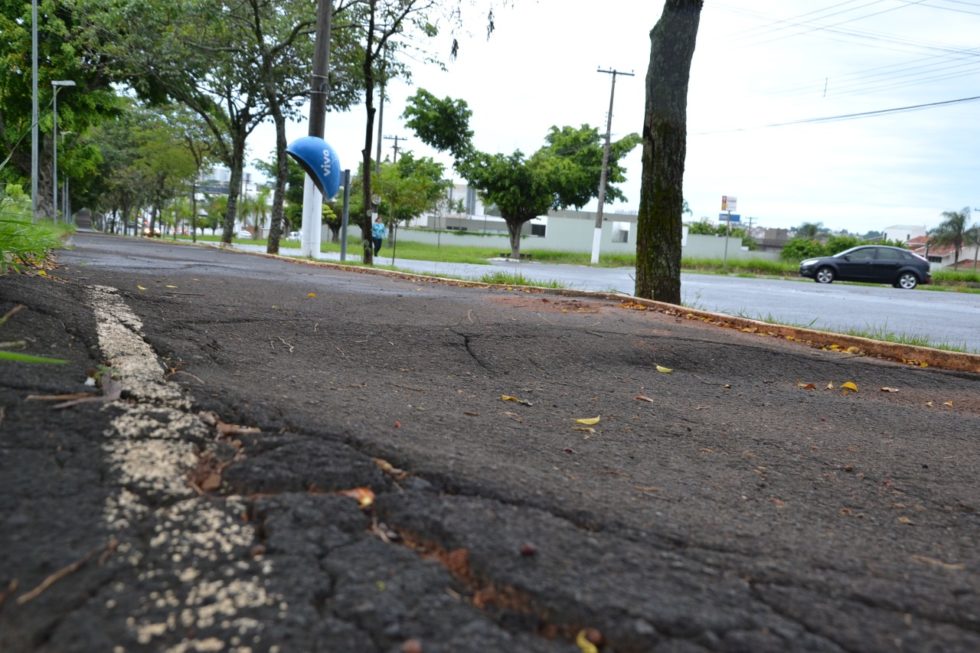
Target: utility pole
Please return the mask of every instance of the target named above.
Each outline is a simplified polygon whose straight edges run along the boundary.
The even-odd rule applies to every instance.
[[[331,0],[318,0],[316,30],[311,91],[308,135],[323,138],[325,127],[326,101],[329,94],[329,51],[333,8]],[[322,225],[322,196],[316,188],[310,175],[304,175],[304,185],[301,236],[301,256],[319,257]]]
[[[386,95],[385,96],[387,59],[387,45],[383,46],[379,99],[378,122],[378,135],[376,148],[375,171],[376,176],[380,177],[381,169],[381,158],[384,108]]]
[[[599,254],[602,230],[603,213],[608,175],[608,165],[610,153],[611,127],[616,79],[617,75],[634,76],[632,72],[625,72],[614,69],[604,70],[600,68],[596,72],[612,75],[612,79],[609,109],[607,117],[607,127],[603,152],[602,166],[598,194],[598,202],[592,248],[591,263],[596,265],[599,261]]]
[[[32,0],[32,128],[31,187],[32,211],[32,221],[36,221],[38,216],[38,190],[39,146],[39,110],[38,87],[38,0]]]
[[[398,158],[399,142],[407,140],[407,138],[396,135],[394,136],[383,136],[384,140],[390,140],[394,141],[393,150],[393,162],[397,165]],[[394,265],[396,248],[397,246],[397,218],[396,218],[393,210],[391,210],[393,220],[392,221],[392,243],[393,247],[392,256],[392,265]],[[379,160],[380,158],[380,140],[379,142]],[[379,175],[379,187],[380,185],[380,173]]]

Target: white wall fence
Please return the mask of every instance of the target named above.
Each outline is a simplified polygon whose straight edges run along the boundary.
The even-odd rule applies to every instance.
[[[577,218],[573,219],[549,216],[545,237],[526,235],[521,239],[521,252],[533,255],[534,250],[550,250],[591,253],[594,223]],[[435,245],[488,247],[498,249],[501,254],[510,253],[509,237],[505,235],[483,235],[455,230],[449,231],[435,231],[400,227],[397,232],[398,239]],[[636,223],[604,221],[600,246],[600,254],[620,253],[633,254],[636,250]],[[726,238],[718,236],[686,234],[682,248],[682,256],[686,258],[721,259],[725,258]],[[779,252],[748,251],[739,238],[727,238],[727,258],[731,260],[740,259],[756,259],[779,260]],[[352,224],[348,230],[349,236],[360,237],[360,229]],[[325,238],[329,238],[329,230],[324,229]]]

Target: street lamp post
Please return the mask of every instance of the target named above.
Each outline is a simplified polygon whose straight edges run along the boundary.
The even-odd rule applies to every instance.
[[[53,129],[52,133],[53,149],[53,162],[52,166],[53,184],[53,220],[58,221],[58,184],[57,161],[57,96],[61,87],[73,87],[77,84],[72,80],[52,80],[53,92]]]

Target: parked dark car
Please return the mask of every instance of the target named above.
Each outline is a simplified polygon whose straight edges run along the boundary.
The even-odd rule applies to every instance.
[[[829,284],[835,280],[877,283],[888,283],[898,288],[912,289],[921,284],[931,283],[930,264],[926,259],[911,252],[897,247],[883,246],[857,246],[831,256],[803,260],[800,264],[800,276],[812,278],[818,283]]]

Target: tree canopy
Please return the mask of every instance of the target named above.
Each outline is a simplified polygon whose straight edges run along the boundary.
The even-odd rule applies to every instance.
[[[404,115],[407,125],[426,144],[453,155],[455,168],[481,195],[486,202],[496,207],[507,224],[513,258],[519,257],[521,230],[525,223],[554,209],[572,206],[579,208],[597,196],[602,164],[602,142],[597,129],[590,126],[551,128],[545,138],[545,145],[528,158],[521,150],[508,154],[494,154],[478,151],[473,146],[469,120],[472,114],[465,101],[448,98],[439,99],[420,88],[408,101]],[[626,175],[619,161],[641,141],[637,134],[631,134],[612,144],[609,163],[609,183],[606,200],[624,199],[622,192],[610,184],[624,181]]]

